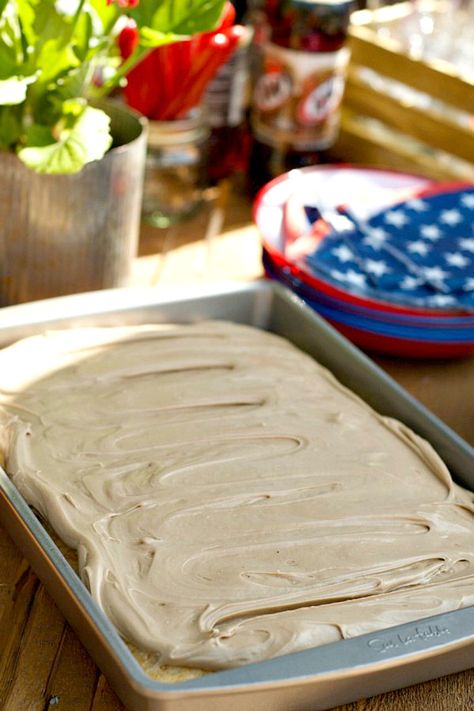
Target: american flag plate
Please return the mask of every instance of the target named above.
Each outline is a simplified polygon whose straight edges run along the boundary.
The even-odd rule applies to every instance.
[[[255,200],[254,218],[262,237],[264,267],[268,276],[284,283],[358,345],[369,350],[404,356],[427,357],[458,357],[474,352],[474,185],[463,183],[442,183],[405,173],[364,167],[327,165],[288,172],[265,186]]]

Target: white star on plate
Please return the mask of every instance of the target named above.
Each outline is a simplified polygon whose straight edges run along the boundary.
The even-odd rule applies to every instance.
[[[441,212],[440,217],[440,221],[445,224],[452,226],[459,224],[462,220],[462,215],[459,210],[455,209],[445,210]]]
[[[468,208],[470,209],[474,209],[474,193],[470,193],[461,196],[460,201],[463,206]]]
[[[339,261],[344,263],[353,260],[353,254],[349,248],[345,245],[341,245],[338,247],[333,249],[332,252],[338,259]]]
[[[393,225],[395,227],[401,228],[410,222],[409,218],[402,212],[396,211],[388,211],[385,216],[385,221],[389,224]]]
[[[400,288],[409,290],[414,289],[420,285],[422,283],[421,280],[411,276],[405,276],[400,284]]]
[[[459,240],[458,243],[461,249],[463,249],[467,251],[474,252],[474,238],[465,238]]]
[[[337,281],[345,281],[346,277],[346,274],[337,270],[331,270],[331,277]]]
[[[418,212],[422,212],[427,210],[428,208],[427,204],[423,200],[415,198],[414,199],[408,200],[405,204],[407,207],[412,209]]]
[[[439,239],[443,236],[443,232],[438,225],[421,225],[420,230],[420,235],[426,239],[432,239],[434,240]]]
[[[438,265],[433,267],[427,267],[422,270],[424,278],[430,280],[441,280],[451,275],[449,274],[451,273],[443,271]]]
[[[366,287],[366,281],[365,276],[356,272],[352,270],[349,270],[346,275],[346,281],[349,283],[359,287]]]
[[[430,250],[432,248],[421,241],[414,241],[416,242],[408,243],[408,252],[419,254],[421,256],[425,256]]]
[[[469,277],[464,284],[464,287],[463,287],[465,291],[470,291],[474,290],[474,277]]]
[[[446,262],[451,266],[462,268],[468,265],[471,260],[463,255],[459,251],[454,253],[446,253],[445,258]]]
[[[422,225],[420,228],[420,233],[424,238],[434,240],[440,239],[443,235],[442,231],[437,225],[432,224],[428,225]]]
[[[455,301],[451,295],[437,294],[429,298],[429,304],[435,306],[439,306],[439,307],[452,305]]]
[[[378,249],[382,246],[389,236],[389,233],[382,228],[367,228],[365,231],[366,236],[363,238],[362,242],[374,248],[374,249]]]
[[[382,276],[392,271],[387,265],[384,261],[372,260],[368,259],[365,263],[365,267],[367,271],[376,275],[377,276]]]

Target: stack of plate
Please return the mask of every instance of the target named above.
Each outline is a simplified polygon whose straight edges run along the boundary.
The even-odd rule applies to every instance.
[[[474,185],[436,183],[421,177],[399,172],[347,166],[317,166],[287,173],[265,186],[255,200],[254,217],[262,237],[264,266],[267,276],[285,284],[356,344],[367,350],[401,356],[428,358],[459,357],[474,354]],[[415,238],[400,216],[403,211],[411,210],[423,232],[420,239]],[[396,236],[388,239],[380,252],[381,225],[391,227]],[[452,201],[461,199],[466,203],[461,219]],[[438,212],[428,212],[438,204]]]

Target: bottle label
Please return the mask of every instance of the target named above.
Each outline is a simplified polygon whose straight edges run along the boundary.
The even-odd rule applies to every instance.
[[[237,126],[241,124],[244,117],[246,78],[245,55],[243,49],[238,49],[225,64],[224,63],[209,84],[204,97],[204,103],[207,109],[209,123],[212,128],[224,126]]]
[[[248,63],[248,52],[253,33],[252,29],[244,27],[245,33],[241,36],[239,44],[228,60],[222,65],[208,85],[203,101],[207,111],[209,125],[213,128],[217,128],[225,126],[236,127],[243,123],[246,109],[250,101],[249,90]]]
[[[255,133],[261,140],[272,145],[287,144],[293,148],[310,150],[327,148],[336,140],[339,123],[339,109],[344,89],[345,73],[349,57],[349,49],[345,47],[335,52],[317,53],[294,50],[268,43],[263,47],[262,67],[260,75],[256,82],[252,102],[252,125]]]

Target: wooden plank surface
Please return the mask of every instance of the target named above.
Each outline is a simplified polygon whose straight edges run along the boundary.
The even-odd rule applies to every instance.
[[[416,107],[410,100],[391,96],[372,87],[353,70],[349,75],[344,94],[344,103],[346,107],[358,114],[375,118],[388,126],[421,142],[428,147],[432,147],[454,155],[466,161],[474,162],[474,131],[470,128],[455,123],[447,117],[443,117],[429,109]]]
[[[0,526],[0,711],[125,711],[123,706],[89,656],[4,530]],[[250,223],[249,204],[230,198],[225,215],[215,213],[216,205],[211,199],[207,210],[186,225],[161,232],[144,227],[135,273],[135,284],[155,284],[158,291],[178,290],[188,284],[237,279],[250,279],[261,274],[260,251],[256,230]],[[474,358],[447,362],[411,362],[377,357],[378,363],[464,437],[474,444]],[[340,707],[339,711],[474,711],[474,669],[465,672]],[[218,227],[203,240],[212,214]]]
[[[416,173],[433,179],[446,180],[459,180],[474,181],[474,165],[466,162],[460,162],[456,160],[440,160],[438,156],[427,150],[425,145],[414,141],[407,142],[406,136],[395,131],[389,131],[384,125],[375,126],[363,121],[347,107],[342,116],[341,130],[336,144],[332,147],[331,152],[336,159],[342,162],[349,156],[350,162],[387,168]]]
[[[474,134],[469,119],[474,110],[474,94],[472,80],[460,75],[456,66],[441,60],[426,61],[408,54],[394,38],[398,34],[392,30],[402,24],[413,12],[413,2],[382,3],[374,12],[363,10],[353,13],[349,36],[351,57],[343,102],[344,111],[341,132],[334,154],[341,160],[412,171],[435,178],[448,179],[474,180],[473,152],[474,148]],[[445,4],[424,0],[423,8],[438,17],[445,13]],[[376,75],[378,84],[370,89],[366,81],[373,81]],[[400,90],[403,85],[413,91],[404,96]],[[394,87],[389,87],[395,82],[397,95],[389,96]],[[435,99],[431,107],[427,101],[430,97]]]
[[[399,50],[397,43],[376,35],[372,28],[361,26],[352,26],[350,33],[351,61],[356,65],[367,66],[390,78],[403,83],[408,80],[412,87],[469,113],[474,112],[474,95],[472,84],[456,74],[456,70],[450,65],[442,61],[430,62],[413,59]]]

